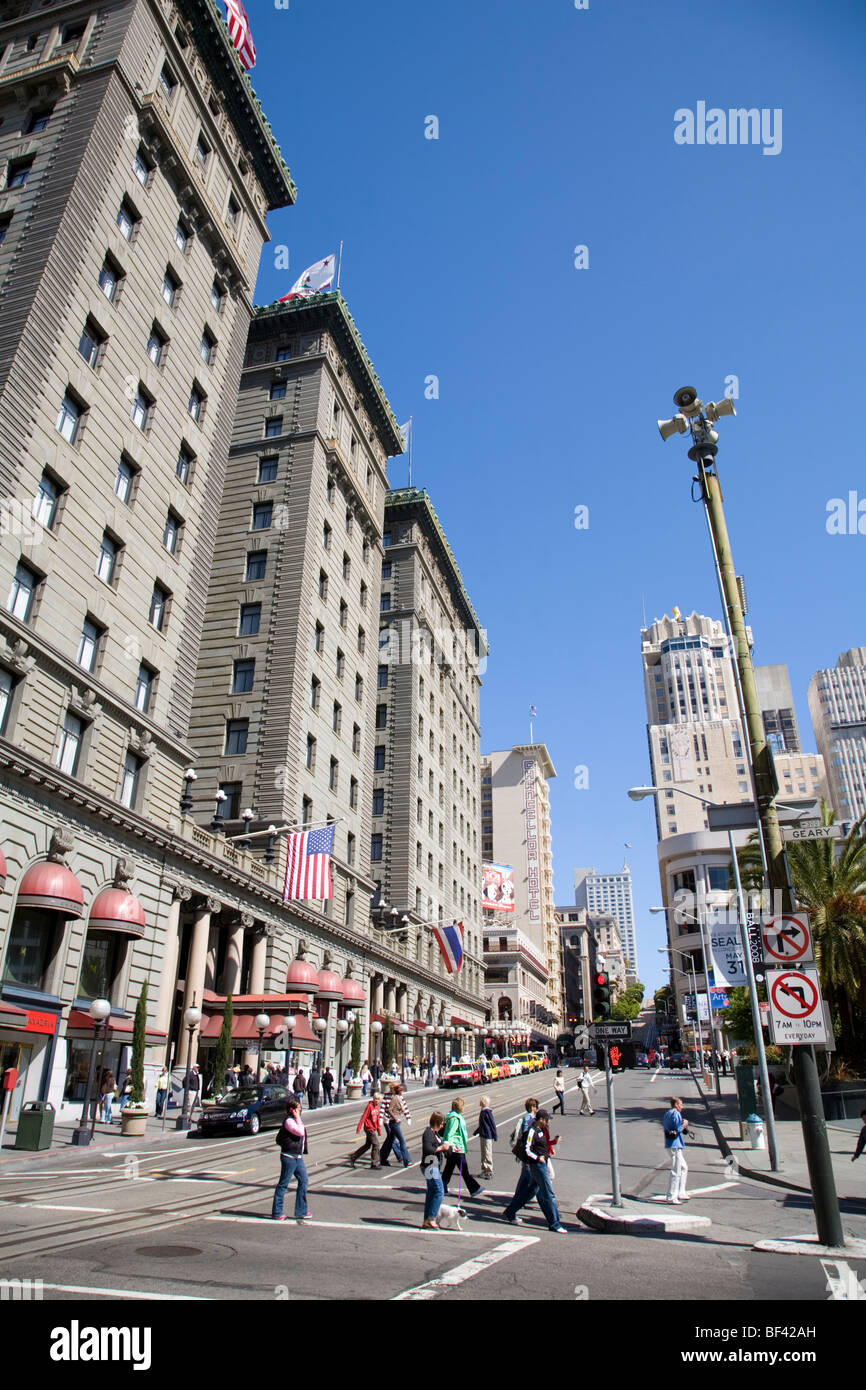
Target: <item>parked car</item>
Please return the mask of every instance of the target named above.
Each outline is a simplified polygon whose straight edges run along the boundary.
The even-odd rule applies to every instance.
[[[485,1073],[485,1079],[492,1081],[500,1079],[501,1074],[499,1061],[496,1059],[486,1059],[483,1064]]]
[[[508,1057],[503,1059],[508,1068],[508,1074],[513,1077],[521,1075],[524,1069],[521,1063],[513,1057]]]
[[[456,1087],[462,1085],[476,1085],[482,1083],[482,1073],[478,1066],[472,1063],[455,1063],[448,1067],[440,1076],[438,1084],[440,1088]]]
[[[642,1051],[635,1051],[635,1057],[634,1064],[636,1068],[647,1068],[649,1065],[648,1057],[646,1053]]]
[[[255,1136],[262,1128],[279,1127],[286,1115],[286,1104],[290,1095],[285,1087],[274,1085],[258,1085],[248,1087],[232,1092],[215,1104],[204,1106],[199,1122],[199,1134],[204,1135],[224,1131],[241,1131]]]
[[[689,1065],[689,1060],[685,1053],[679,1052],[671,1053],[667,1063],[671,1069],[688,1069]]]

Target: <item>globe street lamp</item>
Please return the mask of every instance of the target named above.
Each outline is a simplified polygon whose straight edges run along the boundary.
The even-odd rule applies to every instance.
[[[190,1103],[190,1080],[193,1037],[196,1029],[201,1020],[202,1012],[195,1005],[195,994],[192,1007],[187,1008],[183,1016],[184,1025],[188,1028],[188,1044],[186,1073],[184,1085],[184,1098],[182,1112],[176,1122],[176,1130],[188,1131],[191,1126]]]
[[[382,1023],[375,1019],[370,1025],[370,1031],[373,1036],[373,1055],[374,1065],[378,1065],[379,1059],[380,1036],[383,1029]]]
[[[323,1057],[322,1052],[323,1036],[327,1028],[327,1020],[323,1017],[316,1016],[313,1020],[313,1027],[319,1035],[320,1048],[319,1059],[320,1070],[322,1069]]]
[[[93,1124],[88,1130],[88,1114],[94,1075],[97,1041],[100,1026],[105,1023],[105,1040],[107,1041],[108,1020],[111,1012],[110,1002],[102,997],[91,1001],[88,1011],[94,1025],[90,1062],[81,1117],[78,1128],[73,1131],[72,1142],[74,1146],[86,1146],[90,1144],[95,1129],[96,1107],[96,1098],[94,1098]]]
[[[263,1036],[270,1023],[270,1018],[266,1013],[262,1012],[257,1014],[254,1020],[254,1025],[258,1033],[258,1048],[257,1061],[256,1084],[260,1084],[261,1078],[261,1069],[262,1047]]]

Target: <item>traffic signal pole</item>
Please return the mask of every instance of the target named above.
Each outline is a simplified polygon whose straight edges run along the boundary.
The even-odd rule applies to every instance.
[[[605,1070],[608,1106],[608,1125],[609,1131],[612,1199],[612,1206],[618,1208],[623,1206],[621,1195],[618,1154],[614,1089],[614,1078],[610,1060],[610,1046],[604,1045],[605,1059]]]
[[[723,508],[723,501],[716,467],[717,437],[709,422],[719,417],[715,407],[705,410],[690,387],[677,392],[674,400],[686,417],[693,443],[688,456],[698,467],[698,476],[717,559],[740,680],[758,806],[760,829],[766,858],[770,891],[779,892],[783,912],[792,912],[795,906],[775,802],[776,784],[771,755],[765,738],[741,600]],[[793,1047],[793,1066],[819,1241],[829,1247],[844,1247],[844,1237],[813,1048],[802,1045]],[[772,1105],[772,1096],[766,1096],[766,1103]]]

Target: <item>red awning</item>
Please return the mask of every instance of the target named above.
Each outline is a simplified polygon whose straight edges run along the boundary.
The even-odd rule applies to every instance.
[[[63,864],[45,860],[32,865],[23,876],[18,890],[17,905],[34,907],[56,911],[70,917],[80,917],[84,910],[84,896],[81,884],[72,872]]]
[[[90,910],[88,924],[90,929],[114,932],[123,935],[140,938],[144,935],[146,928],[146,920],[144,910],[140,902],[133,894],[110,886],[102,890],[93,901]]]
[[[232,1042],[241,1042],[257,1040],[260,1034],[255,1026],[255,1015],[240,1014],[232,1018]],[[312,1029],[307,1019],[303,1016],[295,1015],[295,1027],[291,1035],[293,1044],[302,1041],[319,1043],[319,1037]],[[263,1045],[273,1041],[286,1027],[286,1016],[281,1014],[272,1014],[269,1019],[269,1023],[262,1035]],[[222,1016],[212,1015],[203,1021],[200,1032],[202,1039],[216,1039],[222,1030]]]

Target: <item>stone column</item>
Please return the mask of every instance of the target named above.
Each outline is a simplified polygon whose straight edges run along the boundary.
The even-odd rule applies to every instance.
[[[392,978],[384,980],[384,1000],[383,1011],[387,1013],[393,1017],[396,1011],[396,981]]]
[[[243,956],[245,931],[253,926],[253,916],[248,913],[241,913],[228,925],[228,939],[225,963],[219,987],[219,993],[236,995],[239,991]]]
[[[155,1026],[158,1031],[167,1035],[170,1031],[176,1000],[177,969],[180,941],[180,914],[185,905],[192,898],[192,890],[185,886],[173,885],[173,898],[169,906],[166,918],[165,941],[160,976],[160,986]]]
[[[381,974],[371,975],[370,987],[371,1012],[378,1013],[383,1012],[384,1006],[384,990],[385,982]]]
[[[218,957],[220,940],[220,936],[223,929],[219,923],[212,923],[209,931],[205,975],[205,988],[215,992],[217,988],[216,975],[216,964]]]
[[[249,990],[251,994],[264,994],[268,940],[274,934],[275,928],[267,926],[262,926],[255,933],[251,960]]]
[[[194,925],[187,966],[183,1012],[195,1002],[196,1007],[201,1007],[205,985],[208,943],[210,934],[211,918],[219,913],[222,905],[219,900],[208,897],[200,900],[195,910]],[[188,1036],[187,1029],[182,1027],[179,1063],[186,1068]],[[192,1064],[197,1060],[199,1031],[193,1037],[191,1060]]]

